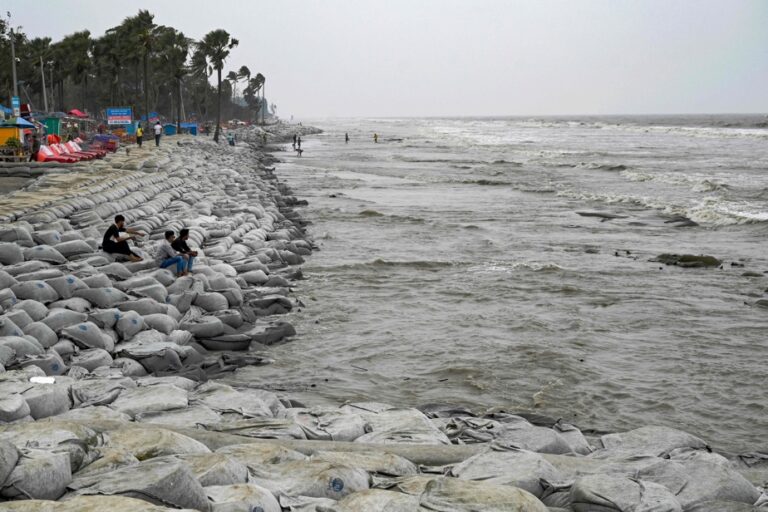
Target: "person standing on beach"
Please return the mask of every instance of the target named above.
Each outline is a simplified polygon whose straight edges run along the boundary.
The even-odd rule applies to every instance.
[[[143,129],[141,125],[142,124],[139,124],[136,131],[136,140],[139,147],[142,147],[143,137]]]
[[[161,136],[162,130],[162,126],[158,120],[154,126],[154,133],[155,137],[156,147],[159,147],[159,144]]]
[[[375,143],[378,143],[378,134],[376,133],[375,132],[373,138]]]
[[[102,242],[102,248],[106,253],[113,254],[120,254],[128,257],[130,261],[137,262],[142,260],[142,258],[130,250],[127,240],[133,239],[137,236],[143,236],[143,233],[134,229],[125,227],[125,218],[121,215],[117,215],[114,219],[114,224],[111,225],[105,233]],[[121,236],[120,233],[128,233],[124,236]]]
[[[296,147],[297,139],[297,135],[298,134],[294,133],[293,138],[293,148],[295,151]]]
[[[299,136],[297,140],[297,149],[300,150],[301,150],[301,137]]]
[[[348,133],[345,133],[345,143],[348,143],[349,141],[349,137]]]

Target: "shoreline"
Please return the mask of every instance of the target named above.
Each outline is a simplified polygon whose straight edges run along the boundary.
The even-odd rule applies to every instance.
[[[7,371],[0,374],[0,412],[9,424],[0,426],[0,450],[13,460],[1,485],[4,498],[75,498],[52,506],[51,510],[74,510],[74,506],[130,507],[134,510],[153,510],[126,498],[96,497],[93,493],[139,497],[151,503],[206,510],[230,503],[287,511],[301,499],[307,510],[370,510],[385,503],[404,511],[446,502],[457,511],[490,507],[494,498],[530,511],[571,510],[574,503],[597,504],[597,495],[629,499],[643,481],[670,510],[687,510],[699,503],[720,499],[752,505],[761,497],[754,484],[766,485],[765,463],[756,456],[752,485],[739,472],[751,469],[712,453],[703,440],[674,429],[650,427],[592,438],[566,423],[497,412],[480,417],[457,407],[435,406],[422,410],[368,402],[327,407],[305,406],[286,396],[250,387],[233,388],[207,379],[268,362],[268,346],[296,332],[278,316],[303,304],[293,293],[303,260],[313,249],[294,206],[302,204],[271,170],[276,158],[251,146],[216,146],[206,138],[164,138],[159,151],[151,147],[76,166],[77,172],[50,173],[0,202],[0,218],[16,220],[14,229],[0,222],[4,319],[0,350]],[[166,227],[194,224],[192,242],[206,253],[193,277],[173,279],[149,263],[114,265],[94,247],[105,221],[118,212],[126,214],[131,224],[146,226],[152,244]],[[66,320],[31,303],[40,288],[22,283],[42,283],[47,304],[66,301]],[[283,125],[268,137],[268,143],[287,142],[297,126]],[[34,490],[28,483],[43,474],[42,463],[56,466],[46,485]],[[31,384],[29,378],[58,373],[68,364],[71,370],[51,384]],[[261,132],[254,128],[237,136],[243,143],[258,144]],[[84,336],[80,325],[95,326],[100,336]],[[160,476],[151,483],[141,476],[146,470]],[[169,481],[183,481],[184,493],[176,491]],[[113,475],[94,482],[92,474]],[[9,510],[24,510],[22,500]],[[420,468],[415,464],[453,467]],[[22,336],[32,336],[40,347]]]

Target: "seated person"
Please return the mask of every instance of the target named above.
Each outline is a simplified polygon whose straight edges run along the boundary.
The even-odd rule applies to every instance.
[[[188,274],[185,270],[186,266],[186,261],[184,257],[178,253],[172,246],[175,239],[175,235],[173,231],[166,231],[164,236],[165,238],[158,245],[156,255],[156,259],[161,269],[176,264],[176,276],[182,276]]]
[[[190,249],[186,242],[189,237],[189,229],[185,228],[180,230],[179,237],[172,242],[171,246],[187,260],[186,267],[186,272],[188,273],[192,271],[194,259],[199,253]]]
[[[142,261],[143,258],[131,251],[127,241],[130,239],[134,239],[138,236],[143,236],[143,233],[134,229],[125,227],[125,218],[121,215],[117,215],[114,219],[114,224],[109,227],[103,238],[102,245],[102,249],[109,254],[115,254],[127,256],[129,260],[135,262]],[[120,233],[128,233],[128,235],[120,235]]]

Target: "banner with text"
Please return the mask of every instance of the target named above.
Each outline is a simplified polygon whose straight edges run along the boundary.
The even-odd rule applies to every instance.
[[[106,109],[107,124],[112,125],[128,125],[132,123],[132,109],[129,107],[124,107],[122,108],[110,108]]]

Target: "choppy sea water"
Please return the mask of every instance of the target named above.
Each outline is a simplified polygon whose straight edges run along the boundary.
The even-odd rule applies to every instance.
[[[336,403],[346,400],[373,400],[413,406],[434,402],[530,410],[566,419],[588,430],[617,431],[654,423],[680,428],[704,437],[721,450],[740,452],[764,445],[768,424],[767,376],[768,348],[768,309],[753,305],[768,288],[766,241],[768,227],[768,119],[764,116],[545,118],[541,119],[366,119],[313,121],[326,132],[304,140],[302,159],[287,151],[277,172],[309,206],[301,209],[319,249],[308,261],[297,293],[307,306],[289,317],[300,333],[292,342],[270,349],[276,364],[240,372],[237,378],[289,391],[291,395]],[[648,261],[666,252],[714,255],[726,262],[722,269],[682,269]],[[679,215],[699,225],[679,227]],[[577,213],[616,215],[611,220]]]

